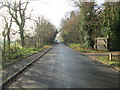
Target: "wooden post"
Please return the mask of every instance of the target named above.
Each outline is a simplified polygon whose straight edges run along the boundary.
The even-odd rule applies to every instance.
[[[110,41],[109,43],[110,39],[109,35],[107,35],[107,51],[111,50],[110,49]]]
[[[97,49],[97,38],[95,38],[95,44],[94,47],[96,51]]]
[[[109,53],[109,60],[112,61],[112,53]]]

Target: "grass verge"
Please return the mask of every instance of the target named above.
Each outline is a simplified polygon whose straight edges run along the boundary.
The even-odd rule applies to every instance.
[[[101,61],[105,64],[107,64],[120,68],[120,60],[119,62],[120,58],[120,57],[113,57],[111,62],[109,59],[109,56],[97,56],[96,58]],[[67,44],[68,46],[78,51],[85,53],[98,53],[99,55],[99,52],[102,53],[102,52],[106,52],[106,51],[96,51],[92,49],[85,48],[84,45],[80,44],[74,44],[71,43]]]
[[[68,45],[68,46],[78,51],[80,51],[84,53],[93,53],[97,52],[97,51],[83,47],[85,46],[81,44],[74,44],[70,43],[66,45]]]
[[[16,61],[21,60],[24,58],[25,58],[38,52],[43,50],[44,49],[52,47],[50,45],[46,45],[41,48],[30,47],[28,48],[24,47],[18,48],[15,50],[13,51],[15,52],[8,54],[9,53],[5,53],[3,56],[2,54],[2,66],[4,67]]]
[[[120,62],[117,60],[119,59],[114,57],[112,61],[110,61],[108,56],[101,56],[96,58],[110,65],[117,66],[115,67],[120,67]]]

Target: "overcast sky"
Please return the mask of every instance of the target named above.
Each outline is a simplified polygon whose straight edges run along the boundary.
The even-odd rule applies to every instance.
[[[31,8],[32,10],[33,8],[32,17],[37,17],[42,15],[46,18],[50,20],[56,27],[59,27],[61,19],[62,18],[66,15],[65,14],[75,9],[75,7],[73,7],[73,2],[72,2],[69,0],[32,0],[29,4],[28,8],[30,13]]]
[[[30,13],[31,9],[33,9],[32,16],[33,17],[37,17],[42,15],[46,18],[50,20],[56,27],[59,27],[60,26],[60,22],[62,18],[63,18],[67,15],[68,15],[69,12],[76,9],[76,7],[74,7],[74,3],[72,2],[75,0],[32,0],[29,4],[28,8]],[[104,0],[95,0],[99,3],[103,3]]]
[[[68,13],[73,10],[75,10],[75,8],[73,4],[73,1],[75,1],[75,0],[31,0],[31,1],[28,6],[28,8],[29,14],[33,8],[32,17],[34,17],[34,18],[42,15],[46,18],[50,20],[56,27],[59,27],[61,19],[62,18],[67,14],[65,13]],[[102,3],[105,1],[103,0],[94,0],[97,1],[98,3]],[[120,1],[118,0],[106,0],[109,1]],[[85,1],[94,1],[92,0],[82,0]],[[6,1],[4,0],[0,0],[1,1]],[[77,2],[79,0],[76,0]],[[10,0],[13,1],[15,0]],[[22,0],[24,1],[26,0]]]

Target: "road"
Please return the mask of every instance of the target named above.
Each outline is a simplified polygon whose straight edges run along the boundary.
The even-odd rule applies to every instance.
[[[77,52],[72,49],[68,47],[63,44],[58,44],[49,52],[41,58],[35,63],[27,69],[10,84],[7,86],[5,87],[13,88],[17,87],[22,88],[113,88],[118,87],[118,72],[105,65],[99,63],[86,57],[81,53]]]

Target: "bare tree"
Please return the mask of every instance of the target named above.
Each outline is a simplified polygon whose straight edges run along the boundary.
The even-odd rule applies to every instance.
[[[3,3],[3,6],[8,8],[8,12],[11,16],[17,25],[19,29],[20,36],[21,40],[21,45],[24,46],[25,46],[24,37],[24,28],[26,20],[27,19],[29,18],[27,16],[26,18],[26,13],[25,12],[27,8],[29,2],[28,1],[24,2],[23,2],[20,0],[18,1],[20,2],[14,1],[16,2],[12,2],[6,1],[8,2]]]
[[[12,18],[11,16],[10,20],[6,20],[8,19],[6,17],[2,15],[3,19],[4,17],[5,26],[4,30],[2,36],[3,34],[4,39],[4,43],[3,48],[4,46],[4,52],[6,49],[6,37],[7,39],[7,43],[8,51],[10,51],[10,42],[11,42],[10,38],[10,34],[12,23]]]
[[[36,36],[35,34],[37,45],[35,46],[40,47],[41,47],[45,45],[46,44],[54,43],[53,42],[55,37],[56,31],[55,27],[47,20],[43,17],[38,17],[38,20],[34,20],[36,23],[36,29],[35,27]]]
[[[4,18],[6,24],[7,34],[7,39],[8,49],[10,52],[10,32],[12,24],[12,16],[9,23],[5,17]]]

